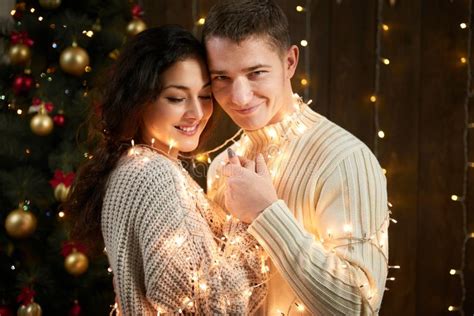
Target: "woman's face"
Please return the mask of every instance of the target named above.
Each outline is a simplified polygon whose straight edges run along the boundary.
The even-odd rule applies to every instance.
[[[169,153],[173,156],[177,156],[178,152],[189,152],[197,148],[200,136],[213,111],[210,84],[208,73],[204,63],[197,58],[191,57],[181,61],[177,62],[164,72],[161,77],[163,89],[155,101],[150,104],[144,114],[144,133],[145,141],[151,143],[155,138],[154,147]]]

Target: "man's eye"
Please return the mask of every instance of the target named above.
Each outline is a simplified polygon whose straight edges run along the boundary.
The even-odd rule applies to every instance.
[[[216,76],[212,78],[212,80],[223,81],[223,80],[227,80],[229,78],[225,76]]]
[[[167,100],[171,102],[172,103],[179,103],[185,100],[184,98],[177,98],[171,97],[167,97]]]
[[[259,76],[265,73],[267,73],[267,71],[266,71],[260,70],[262,71],[256,71],[252,72],[252,75],[255,76]]]

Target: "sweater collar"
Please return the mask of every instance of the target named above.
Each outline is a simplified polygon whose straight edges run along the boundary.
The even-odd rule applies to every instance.
[[[260,129],[251,131],[245,130],[244,133],[244,138],[248,138],[248,144],[252,149],[253,152],[265,152],[269,145],[279,145],[287,141],[289,141],[300,136],[308,129],[314,126],[323,117],[311,109],[308,104],[306,104],[299,98],[295,101],[296,111],[290,114],[281,121],[273,124],[268,125]]]

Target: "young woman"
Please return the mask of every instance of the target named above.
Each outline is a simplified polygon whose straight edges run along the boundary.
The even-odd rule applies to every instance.
[[[205,49],[190,33],[178,27],[169,26],[146,30],[129,41],[116,64],[107,86],[101,108],[103,140],[89,161],[79,170],[67,207],[73,218],[72,237],[88,242],[89,248],[103,249],[102,238],[105,242],[106,250],[114,276],[114,284],[120,313],[124,315],[147,315],[189,313],[206,315],[217,314],[229,314],[242,315],[252,313],[263,299],[266,289],[258,247],[244,235],[240,236],[233,226],[211,205],[200,188],[181,166],[178,157],[180,152],[190,152],[197,148],[200,136],[213,111],[210,83],[205,62]]]

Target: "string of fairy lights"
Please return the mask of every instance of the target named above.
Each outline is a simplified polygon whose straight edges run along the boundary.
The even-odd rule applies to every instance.
[[[469,134],[471,129],[474,128],[474,122],[470,122],[469,102],[474,96],[474,91],[471,90],[472,78],[472,62],[471,58],[472,50],[472,11],[473,1],[469,0],[468,21],[460,23],[459,26],[462,31],[466,31],[467,40],[466,51],[466,56],[460,59],[461,63],[466,65],[466,89],[463,103],[464,117],[464,126],[462,139],[463,145],[463,161],[462,196],[452,194],[451,199],[452,201],[460,203],[462,212],[462,231],[464,236],[461,251],[461,260],[460,265],[457,269],[453,268],[449,270],[450,275],[459,277],[461,288],[461,295],[459,304],[448,306],[448,312],[457,312],[461,315],[464,316],[465,312],[463,307],[466,300],[466,286],[465,281],[466,259],[467,244],[471,238],[474,238],[474,232],[469,232],[468,228],[467,213],[468,178],[470,169],[474,167],[474,162],[469,162]]]

